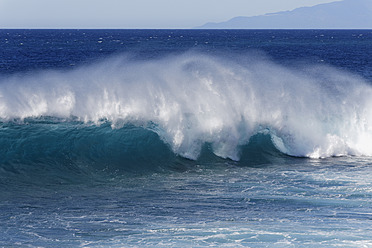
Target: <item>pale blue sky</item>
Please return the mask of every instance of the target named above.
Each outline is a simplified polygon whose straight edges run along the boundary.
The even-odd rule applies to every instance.
[[[203,24],[207,22],[218,22],[225,21],[237,16],[253,16],[262,14],[288,10],[304,6],[311,6],[322,3],[334,2],[338,0],[130,0],[19,0],[0,0],[0,28],[192,28]]]

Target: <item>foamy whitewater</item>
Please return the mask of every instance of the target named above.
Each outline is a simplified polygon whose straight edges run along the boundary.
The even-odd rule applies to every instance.
[[[0,247],[287,247],[372,247],[372,32],[368,30],[0,30]]]
[[[120,128],[127,123],[143,126],[155,132],[169,145],[175,153],[194,160],[198,158],[203,144],[210,143],[215,154],[223,158],[239,160],[239,147],[248,144],[251,137],[258,133],[269,133],[276,148],[287,155],[316,158],[351,155],[372,155],[372,88],[363,78],[336,69],[329,66],[308,65],[297,68],[285,67],[266,59],[247,54],[236,60],[232,60],[195,53],[187,53],[148,61],[135,61],[124,55],[109,59],[95,65],[87,66],[67,72],[50,71],[18,76],[2,79],[0,85],[0,115],[3,121],[20,120],[45,116],[62,118],[64,121],[77,120],[98,125],[105,121],[112,123],[112,128]]]

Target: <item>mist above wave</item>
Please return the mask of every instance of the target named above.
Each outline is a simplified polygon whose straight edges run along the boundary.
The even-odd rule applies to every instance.
[[[86,122],[99,124],[104,120],[111,122],[113,128],[120,128],[126,123],[142,125],[156,132],[172,149],[176,153],[187,158],[197,159],[204,143],[210,143],[215,154],[221,157],[239,160],[241,146],[247,144],[253,135],[259,133],[270,133],[273,143],[280,151],[293,156],[322,157],[349,155],[372,155],[372,87],[362,78],[329,66],[309,65],[298,68],[282,66],[262,57],[247,55],[232,59],[195,53],[187,53],[154,60],[140,61],[123,55],[71,71],[48,71],[36,72],[31,75],[14,75],[0,80],[0,118],[4,121],[31,117],[52,116],[66,119],[73,118]],[[148,125],[149,121],[155,125]]]

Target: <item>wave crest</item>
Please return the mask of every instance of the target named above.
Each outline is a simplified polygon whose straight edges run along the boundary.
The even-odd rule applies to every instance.
[[[198,159],[204,143],[209,143],[217,156],[234,160],[240,160],[240,147],[247,144],[253,135],[263,132],[269,132],[277,149],[288,155],[319,158],[323,157],[349,155],[372,155],[372,102],[371,98],[372,88],[365,80],[355,75],[327,66],[306,65],[299,68],[282,66],[263,58],[259,58],[248,55],[233,59],[213,57],[195,53],[188,53],[149,61],[139,61],[123,55],[103,62],[71,71],[45,71],[29,75],[15,75],[2,79],[0,83],[0,117],[5,122],[16,119],[35,118],[42,116],[52,116],[69,120],[74,119],[88,123],[101,124],[102,120],[110,122],[113,128],[120,128],[129,123],[142,126],[157,133],[164,142],[170,146],[173,152],[187,158]]]

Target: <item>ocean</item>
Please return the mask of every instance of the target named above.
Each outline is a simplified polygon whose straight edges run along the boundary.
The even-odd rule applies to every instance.
[[[0,30],[0,247],[372,247],[372,30]]]

